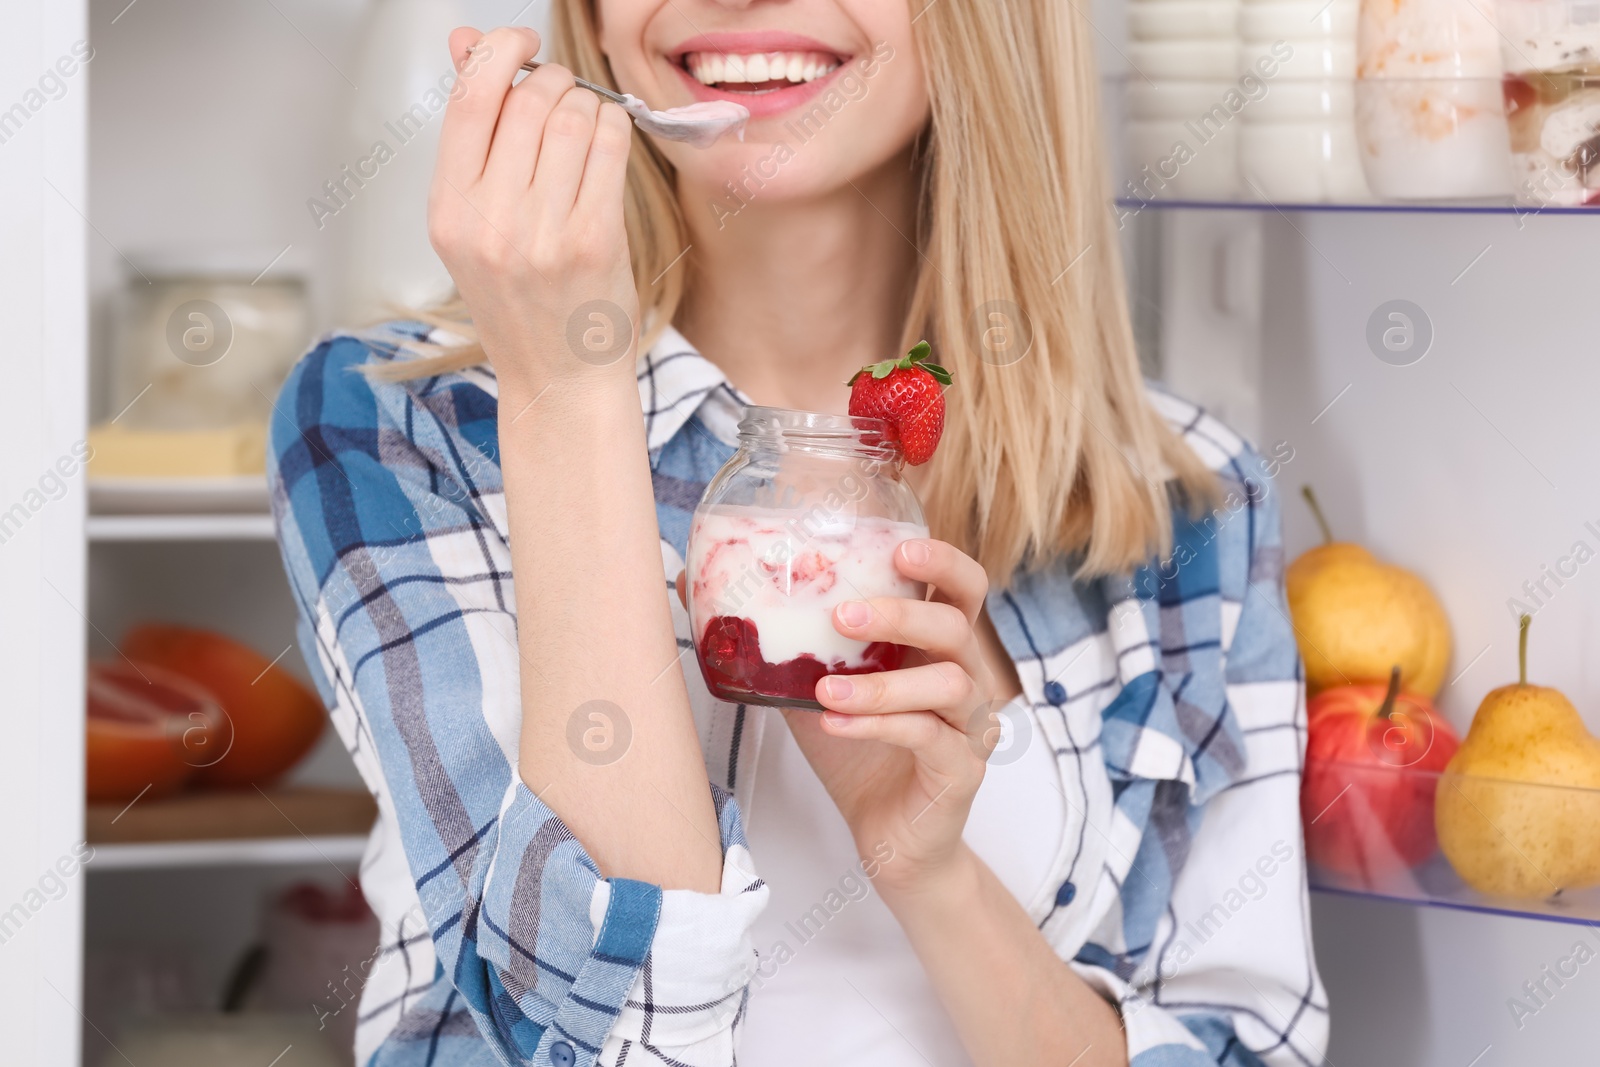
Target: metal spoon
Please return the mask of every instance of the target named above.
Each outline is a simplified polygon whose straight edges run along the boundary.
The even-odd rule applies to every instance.
[[[665,139],[684,142],[700,148],[708,147],[726,133],[734,132],[743,140],[743,128],[749,117],[748,109],[733,101],[707,101],[661,111],[652,110],[644,101],[630,94],[622,94],[580,78],[574,78],[576,84],[622,106],[643,131]],[[521,69],[532,72],[544,64],[530,61],[523,64]]]

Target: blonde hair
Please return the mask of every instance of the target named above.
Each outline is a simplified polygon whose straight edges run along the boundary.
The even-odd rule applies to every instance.
[[[1216,478],[1155,412],[1147,397],[1133,338],[1099,135],[1098,77],[1089,33],[1061,0],[989,0],[930,4],[913,24],[931,95],[932,120],[918,148],[923,192],[917,242],[922,253],[900,349],[927,337],[937,360],[953,372],[943,442],[929,469],[924,500],[932,533],[969,551],[1000,585],[1016,570],[1072,556],[1082,577],[1125,572],[1172,551],[1172,510],[1167,481],[1197,515],[1217,497]],[[674,318],[694,271],[666,269],[689,241],[670,163],[641,133],[628,162],[626,224],[645,328],[639,350],[646,350]],[[554,5],[554,49],[580,78],[615,85],[599,43],[591,0],[558,0]],[[1026,354],[1003,366],[982,345],[984,308],[996,308],[1032,338]],[[482,349],[470,344],[389,365],[386,378],[420,377],[481,363]],[[466,308],[457,297],[416,317],[460,334],[470,330]]]

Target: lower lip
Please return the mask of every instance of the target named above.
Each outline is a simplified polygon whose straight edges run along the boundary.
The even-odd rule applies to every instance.
[[[780,114],[807,101],[816,95],[846,68],[847,59],[829,73],[810,82],[760,93],[723,91],[699,82],[680,65],[674,62],[673,67],[689,87],[697,101],[725,100],[739,103],[748,109],[752,119],[760,119]]]

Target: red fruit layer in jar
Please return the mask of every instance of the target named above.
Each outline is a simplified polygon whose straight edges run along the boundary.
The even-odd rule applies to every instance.
[[[733,616],[716,616],[707,623],[696,651],[712,694],[723,701],[822,710],[815,698],[816,682],[830,674],[861,674],[898,669],[904,661],[905,646],[886,642],[871,642],[864,651],[865,662],[859,665],[825,664],[808,653],[774,665],[761,658],[757,627],[751,620]]]

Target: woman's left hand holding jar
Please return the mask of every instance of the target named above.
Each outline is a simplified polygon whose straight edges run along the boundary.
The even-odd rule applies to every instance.
[[[827,676],[817,683],[816,699],[830,711],[785,710],[791,731],[849,826],[860,856],[883,856],[885,843],[895,858],[883,865],[876,881],[884,892],[911,891],[957,872],[972,856],[961,841],[968,814],[998,736],[999,681],[985,659],[976,629],[988,589],[987,575],[975,560],[943,540],[918,539],[902,542],[893,555],[895,566],[907,577],[934,587],[933,598],[921,601],[895,596],[845,602],[835,609],[833,623],[838,632],[858,640],[894,642],[912,649],[907,667],[873,674]]]
[[[925,662],[876,674],[822,678],[815,691],[825,713],[785,710],[791,731],[851,829],[859,857],[914,950],[974,1062],[979,1065],[1062,1064],[1103,1067],[1127,1064],[1117,1012],[1057,957],[1019,901],[963,838],[967,818],[1000,733],[999,713],[1017,679],[997,677],[979,639],[988,582],[978,562],[944,541],[916,540],[903,543],[893,556],[899,571],[936,589],[929,601],[879,597],[864,602],[868,611],[858,624],[857,601],[838,605],[833,623],[839,632],[865,641],[884,640],[909,645]]]

